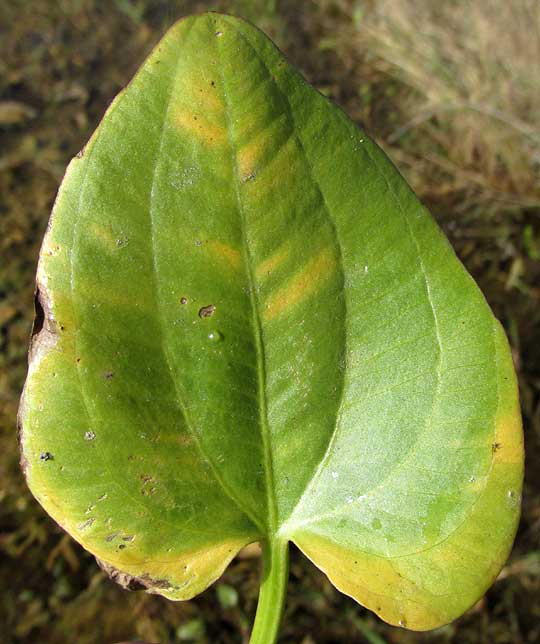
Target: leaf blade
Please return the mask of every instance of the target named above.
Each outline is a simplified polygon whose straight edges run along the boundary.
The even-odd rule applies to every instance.
[[[93,553],[155,591],[176,599],[194,596],[215,579],[242,545],[265,538],[290,538],[343,590],[390,622],[421,630],[452,620],[480,595],[504,561],[515,532],[522,472],[522,447],[514,376],[507,344],[485,301],[436,226],[387,159],[347,117],[305,83],[260,31],[227,16],[207,15],[182,21],[167,35],[108,114],[81,159],[74,160],[65,179],[41,255],[38,279],[47,310],[39,361],[33,358],[21,408],[23,453],[29,464],[29,485],[45,508]],[[472,537],[485,540],[486,561],[455,555]],[[467,590],[444,606],[438,600],[453,583]],[[500,528],[489,522],[495,507],[503,507]],[[451,568],[448,576],[440,575],[441,560]],[[362,560],[363,573],[350,563]],[[393,596],[380,599],[389,586]],[[472,569],[463,577],[463,562]]]

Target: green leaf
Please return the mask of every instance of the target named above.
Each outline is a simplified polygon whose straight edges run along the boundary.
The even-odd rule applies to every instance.
[[[126,90],[115,99],[89,144],[69,165],[41,251],[37,279],[37,318],[20,417],[23,464],[32,492],[52,517],[97,558],[118,582],[176,599],[192,598],[219,577],[239,549],[257,540],[263,543],[265,570],[253,641],[270,642],[276,635],[286,582],[288,540],[293,542],[343,591],[390,622],[422,631],[451,621],[472,605],[495,579],[510,550],[519,514],[523,451],[515,376],[505,334],[439,229],[379,148],[341,111],[310,87],[261,32],[243,21],[225,15],[207,14],[177,22],[156,48]]]

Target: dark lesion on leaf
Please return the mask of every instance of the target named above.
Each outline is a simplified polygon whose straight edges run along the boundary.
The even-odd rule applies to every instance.
[[[38,286],[36,286],[34,297],[35,319],[32,328],[31,336],[32,338],[41,332],[43,328],[45,317],[44,309],[42,304],[40,300],[41,292]]]
[[[143,590],[150,593],[155,593],[162,589],[168,589],[174,586],[166,579],[158,579],[151,577],[147,572],[139,576],[134,576],[121,571],[115,567],[97,558],[96,559],[98,565],[111,579],[125,589],[130,591]]]
[[[45,288],[37,282],[34,295],[35,317],[31,334],[29,357],[29,362],[33,361],[35,357],[53,346],[56,342],[58,334],[58,325],[52,314],[51,310],[50,299]]]
[[[206,306],[201,307],[198,314],[200,318],[206,318],[211,317],[214,313],[216,308],[215,305],[211,304]]]
[[[51,311],[50,299],[46,290],[42,284],[38,280],[35,288],[34,295],[35,317],[32,328],[30,340],[29,355],[29,364],[31,364],[55,345],[58,337],[58,327]],[[20,460],[20,464],[22,472],[26,476],[28,468],[28,462],[25,456],[22,447],[24,430],[23,419],[25,412],[25,395],[23,390],[17,416],[17,431],[19,447],[21,456]],[[43,458],[41,454],[40,460],[52,460]]]

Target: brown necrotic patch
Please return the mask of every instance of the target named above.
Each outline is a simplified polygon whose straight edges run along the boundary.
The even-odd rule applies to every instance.
[[[161,578],[154,578],[146,572],[139,576],[135,576],[120,570],[114,566],[96,557],[96,561],[101,569],[115,582],[127,590],[133,591],[138,590],[143,590],[150,593],[165,589],[169,589],[173,586],[167,579]]]
[[[212,304],[201,307],[198,314],[201,319],[211,317],[214,313],[216,308],[215,305]]]
[[[52,315],[50,299],[46,289],[37,282],[34,297],[35,317],[31,333],[30,362],[34,358],[34,354],[40,353],[39,349],[43,344],[45,348],[51,348],[56,342],[58,331],[58,325]]]

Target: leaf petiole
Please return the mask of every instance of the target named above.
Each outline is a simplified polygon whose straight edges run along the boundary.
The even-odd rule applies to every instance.
[[[276,641],[284,606],[287,586],[289,563],[288,541],[275,538],[262,544],[263,556],[263,575],[254,624],[249,644],[271,644]]]

